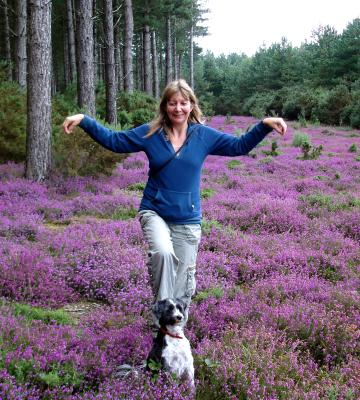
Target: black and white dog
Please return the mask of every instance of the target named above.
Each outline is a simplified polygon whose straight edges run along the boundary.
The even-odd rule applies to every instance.
[[[187,306],[184,302],[179,299],[166,299],[157,302],[153,308],[154,316],[158,318],[160,327],[147,360],[148,371],[150,369],[148,364],[152,361],[160,365],[164,369],[174,374],[182,380],[188,380],[194,388],[194,367],[193,358],[189,341],[185,336],[183,330],[184,318],[184,313]]]

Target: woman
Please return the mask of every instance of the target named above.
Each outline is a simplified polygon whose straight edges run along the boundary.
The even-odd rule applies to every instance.
[[[225,134],[202,124],[202,114],[195,94],[184,80],[177,80],[167,85],[162,96],[157,117],[151,122],[127,131],[115,132],[104,127],[91,118],[82,114],[67,117],[63,123],[64,133],[71,133],[74,127],[78,125],[96,141],[109,150],[121,153],[144,151],[149,159],[149,175],[139,210],[140,223],[149,247],[148,264],[155,301],[167,298],[181,298],[188,306],[195,291],[195,269],[198,247],[201,235],[200,176],[203,163],[207,155],[237,156],[246,154],[252,149],[273,129],[282,135],[286,132],[287,127],[282,118],[266,118],[241,137]]]

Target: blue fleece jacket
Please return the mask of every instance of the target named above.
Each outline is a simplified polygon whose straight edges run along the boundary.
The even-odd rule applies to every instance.
[[[201,168],[207,155],[236,156],[245,155],[255,147],[272,129],[262,122],[258,123],[247,133],[239,137],[221,132],[207,126],[199,124],[189,124],[187,135],[191,134],[189,140],[176,157],[163,169],[159,173],[152,176],[151,172],[160,168],[175,152],[171,142],[167,140],[163,130],[159,131],[148,138],[144,138],[149,130],[149,125],[145,124],[129,130],[116,132],[104,127],[86,115],[81,122],[79,126],[97,142],[107,149],[119,153],[128,153],[144,151],[148,157],[150,170],[148,179],[140,206],[140,210],[152,210],[156,212],[167,222],[178,224],[196,224],[201,222],[200,185]]]

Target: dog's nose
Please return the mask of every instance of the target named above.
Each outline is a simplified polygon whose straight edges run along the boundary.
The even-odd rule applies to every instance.
[[[180,321],[181,319],[182,321],[182,317],[183,316],[180,315],[176,316],[176,319]]]

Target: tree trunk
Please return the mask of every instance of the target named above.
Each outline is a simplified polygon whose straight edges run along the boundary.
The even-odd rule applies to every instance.
[[[124,4],[125,6],[125,33],[124,56],[124,88],[125,92],[132,93],[134,89],[133,74],[133,67],[132,46],[134,25],[133,21],[133,17],[132,0],[125,0]]]
[[[151,73],[151,59],[150,55],[151,49],[151,42],[150,29],[149,25],[145,25],[144,30],[144,49],[143,54],[144,58],[143,62],[144,78],[144,88],[146,93],[151,96],[152,94]]]
[[[78,85],[78,99],[79,107],[92,116],[95,116],[95,82],[94,69],[93,26],[93,9],[92,0],[78,0],[77,15],[77,44],[78,66],[77,81]]]
[[[114,15],[114,36],[115,58],[115,70],[117,89],[118,92],[124,91],[123,69],[122,62],[121,40],[120,19],[120,12],[118,12],[119,4],[118,0],[115,1],[117,10]]]
[[[64,74],[63,76],[65,84],[65,87],[69,85],[71,82],[71,70],[69,56],[69,49],[68,32],[66,31],[64,35],[64,41],[63,39],[64,45],[64,50],[63,48],[64,57],[63,55],[64,61]]]
[[[7,65],[6,71],[8,80],[12,80],[12,67],[11,52],[10,31],[9,20],[8,11],[7,0],[3,0],[4,17],[5,43],[5,57]]]
[[[190,85],[194,90],[194,61],[193,57],[194,53],[193,38],[193,25],[191,25],[190,34],[190,54],[189,58],[190,62],[189,68],[190,78]]]
[[[170,17],[167,17],[166,22],[166,58],[165,62],[166,74],[166,84],[170,83],[173,79],[172,59],[171,52],[172,47],[171,42],[171,26]]]
[[[72,0],[67,0],[66,4],[67,8],[67,28],[68,46],[69,62],[70,70],[70,78],[71,82],[75,82],[76,78],[76,60],[75,39],[74,20],[73,11],[73,7]]]
[[[153,80],[153,94],[155,98],[160,98],[159,79],[158,58],[156,42],[156,38],[155,31],[154,32],[153,30],[151,39],[152,45],[152,60]]]
[[[28,39],[29,59],[29,69],[27,87],[27,109],[26,178],[37,181],[42,181],[48,177],[51,166],[51,1],[47,0],[29,0],[29,35]]]
[[[104,22],[105,44],[105,79],[106,101],[106,121],[112,124],[117,124],[116,101],[116,86],[115,67],[114,44],[113,15],[112,0],[104,0]]]
[[[174,74],[174,79],[177,80],[178,80],[179,77],[178,72],[177,52],[177,45],[176,36],[174,33],[173,44],[173,56]]]
[[[182,63],[182,54],[181,52],[178,56],[178,75],[180,80],[182,77],[182,67],[181,69]]]
[[[27,61],[26,41],[27,39],[27,7],[26,0],[17,0],[17,20],[16,33],[17,37],[16,58],[16,80],[21,87],[26,87]]]

